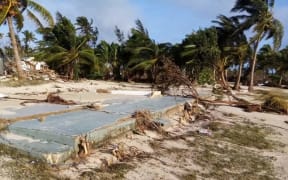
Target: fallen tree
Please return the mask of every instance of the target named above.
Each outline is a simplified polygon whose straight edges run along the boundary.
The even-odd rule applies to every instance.
[[[156,79],[156,87],[163,92],[165,92],[172,86],[177,87],[181,86],[188,90],[182,92],[182,96],[191,97],[195,99],[197,103],[203,104],[204,106],[215,105],[224,105],[238,107],[242,108],[249,112],[257,111],[258,112],[266,111],[270,111],[278,113],[283,113],[287,114],[288,113],[287,109],[279,108],[275,107],[271,107],[271,104],[265,102],[262,104],[258,104],[250,102],[244,99],[238,97],[232,92],[231,88],[227,85],[222,85],[226,83],[220,83],[221,87],[221,90],[223,94],[227,95],[229,100],[211,100],[200,97],[195,87],[195,85],[186,74],[182,72],[180,68],[172,61],[168,58],[164,58],[161,60],[162,68],[160,69]]]

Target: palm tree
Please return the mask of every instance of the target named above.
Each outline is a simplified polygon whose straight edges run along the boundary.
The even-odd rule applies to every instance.
[[[288,70],[288,46],[287,46],[279,52],[279,64],[277,70],[279,74],[279,76],[280,76],[278,85],[281,87],[282,86],[282,82],[285,74],[287,74]]]
[[[246,30],[252,28],[254,34],[253,35],[250,40],[250,44],[252,45],[252,59],[250,64],[251,68],[250,76],[249,91],[253,91],[254,81],[254,74],[257,58],[257,51],[260,43],[264,38],[268,39],[273,38],[274,42],[273,42],[275,50],[279,48],[281,44],[281,42],[283,35],[283,27],[280,21],[273,17],[272,9],[274,5],[274,0],[237,0],[235,5],[231,11],[234,12],[245,12],[245,14],[234,16],[241,20],[241,24],[238,30]]]
[[[93,49],[87,48],[86,44],[87,40],[77,36],[75,27],[73,25],[70,20],[63,16],[59,13],[57,13],[56,18],[57,18],[57,22],[53,29],[49,30],[47,29],[44,35],[44,38],[38,55],[38,59],[40,59],[47,62],[53,70],[54,69],[60,73],[64,72],[66,77],[69,79],[78,79],[80,74],[86,74],[86,72],[81,72],[81,66],[90,66],[91,73],[93,73],[92,69],[95,71],[99,71],[98,66],[98,62]]]
[[[153,41],[153,44],[148,47],[139,47],[135,48],[133,52],[134,56],[128,63],[128,64],[130,71],[134,71],[141,70],[139,71],[149,72],[152,82],[155,82],[157,74],[156,69],[157,71],[157,65],[160,61],[162,56],[164,56],[164,54],[159,47],[160,46]]]
[[[24,20],[23,13],[24,12],[26,12],[27,16],[39,27],[43,27],[43,25],[40,20],[33,12],[34,11],[40,15],[49,25],[49,26],[53,26],[54,24],[53,19],[50,13],[43,7],[39,4],[37,3],[33,0],[2,0],[0,6],[0,25],[4,23],[2,22],[7,22],[9,28],[10,36],[13,48],[14,57],[16,62],[18,76],[20,80],[21,79],[25,77],[24,76],[21,65],[21,59],[19,53],[19,49],[18,49],[16,40],[15,35],[13,21],[16,26],[16,28],[19,32],[22,29]]]
[[[144,68],[144,64],[148,62],[147,60],[151,60],[152,58],[151,49],[152,51],[156,50],[156,45],[155,43],[149,36],[148,30],[144,27],[143,23],[139,20],[136,20],[136,28],[132,28],[131,31],[131,35],[128,36],[128,40],[125,42],[124,46],[125,46],[124,50],[125,54],[126,52],[125,59],[129,60],[125,63],[126,74],[127,78],[129,79],[128,75],[138,75],[147,73],[150,69],[150,67],[148,67]],[[153,74],[148,74],[151,75]]]
[[[75,28],[80,31],[80,35],[85,38],[87,39],[87,43],[89,43],[89,41],[94,48],[95,48],[98,37],[99,32],[98,31],[97,27],[94,27],[93,29],[93,20],[91,19],[89,23],[89,21],[86,17],[82,16],[76,18],[76,25],[79,27]]]
[[[33,32],[26,30],[21,33],[24,35],[24,36],[22,40],[23,40],[24,44],[24,50],[26,57],[29,53],[30,48],[29,44],[30,42],[34,42],[36,39],[35,34]]]
[[[240,25],[239,19],[234,17],[227,17],[223,15],[219,15],[216,20],[212,21],[212,22],[217,24],[216,28],[218,33],[218,43],[222,53],[221,53],[223,57],[227,56],[230,57],[231,62],[233,61],[232,60],[236,58],[237,59],[238,69],[237,78],[233,87],[236,91],[240,89],[240,84],[243,66],[243,64],[248,55],[249,47],[246,36],[243,31],[238,30]]]
[[[183,48],[181,55],[184,59],[186,63],[186,73],[195,80],[198,80],[202,71],[208,68],[214,71],[213,72],[214,80],[216,80],[216,74],[217,76],[217,80],[219,79],[221,84],[225,86],[225,79],[223,74],[227,64],[226,64],[228,59],[223,56],[221,58],[221,50],[218,44],[218,33],[215,27],[210,27],[212,28],[201,29],[189,35],[184,39],[182,44]]]
[[[120,50],[120,45],[116,43],[112,43],[110,44],[105,41],[101,41],[96,50],[97,55],[100,59],[102,63],[106,65],[104,70],[106,75],[110,76],[110,74],[113,74],[113,79],[120,79],[120,56],[119,52]]]

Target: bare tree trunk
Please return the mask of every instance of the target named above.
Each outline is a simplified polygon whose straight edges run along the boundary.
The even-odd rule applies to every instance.
[[[20,79],[24,79],[25,78],[21,65],[21,61],[18,48],[17,45],[15,34],[13,26],[12,17],[10,16],[8,16],[7,19],[10,35],[11,41],[13,47],[13,51],[16,64],[18,78]]]
[[[281,73],[278,85],[279,85],[280,88],[282,85],[283,77],[283,73]]]
[[[222,70],[221,73],[221,80],[224,88],[228,88],[229,86],[225,77],[225,70]]]
[[[257,58],[257,51],[259,44],[261,38],[263,33],[261,33],[258,37],[256,41],[255,42],[253,56],[251,66],[250,81],[248,89],[249,92],[252,92],[254,89],[254,75],[255,69]]]
[[[237,77],[237,79],[235,83],[234,88],[236,90],[240,90],[240,85],[242,73],[243,63],[244,62],[240,61],[238,72]]]
[[[214,66],[213,69],[213,76],[214,82],[217,82],[216,77],[216,70]]]

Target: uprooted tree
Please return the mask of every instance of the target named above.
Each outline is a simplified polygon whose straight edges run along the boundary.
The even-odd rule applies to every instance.
[[[253,111],[271,111],[279,113],[287,113],[287,109],[271,108],[271,104],[267,104],[265,101],[263,104],[256,104],[240,98],[235,95],[231,90],[230,86],[221,87],[222,92],[227,95],[229,100],[228,101],[222,100],[209,100],[201,97],[197,91],[193,82],[190,78],[183,73],[180,69],[170,58],[164,57],[161,61],[162,65],[157,76],[156,81],[157,87],[162,91],[167,91],[171,86],[178,87],[183,87],[182,95],[191,97],[196,99],[196,102],[206,105],[225,105],[239,107],[244,109],[250,112]]]

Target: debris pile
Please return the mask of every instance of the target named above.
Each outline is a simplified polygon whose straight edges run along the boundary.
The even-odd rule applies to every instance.
[[[23,61],[21,61],[21,65],[24,72],[28,80],[55,80],[59,78],[59,75],[53,70],[49,69],[45,62],[40,62],[34,61],[34,58],[31,58]],[[15,61],[6,61],[5,64],[5,69],[7,74],[15,74],[17,73],[16,64],[13,62]]]
[[[46,68],[48,69],[36,70],[31,70],[26,72],[26,75],[27,79],[32,80],[47,80],[45,81],[52,80],[54,81],[59,78],[58,74],[53,70]]]
[[[129,146],[122,142],[120,142],[112,147],[111,151],[113,155],[114,156],[118,159],[116,160],[123,161],[131,159],[129,158],[137,157],[143,154],[144,152],[138,149],[137,147],[133,146]]]
[[[150,111],[146,110],[141,110],[143,111],[137,111],[131,116],[136,119],[136,128],[135,132],[139,134],[145,134],[145,130],[154,130],[158,132],[163,133],[164,131],[162,127],[161,123],[153,121],[153,117]]]

